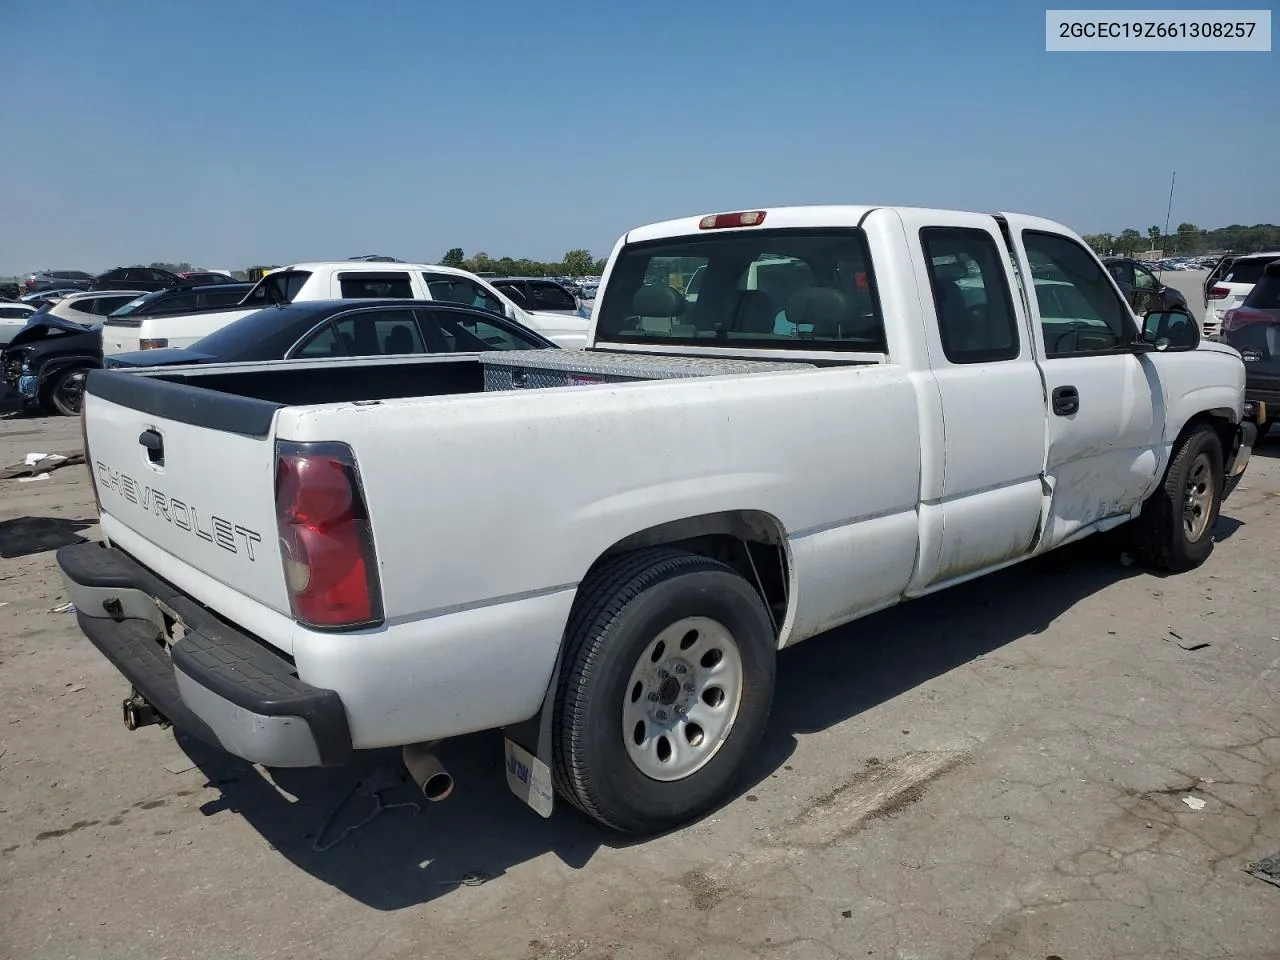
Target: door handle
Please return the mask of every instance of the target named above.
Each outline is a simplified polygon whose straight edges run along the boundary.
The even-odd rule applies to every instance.
[[[1052,393],[1052,409],[1054,414],[1060,416],[1071,416],[1079,411],[1079,392],[1074,386],[1066,385],[1055,388]]]
[[[163,466],[164,460],[164,449],[163,438],[157,431],[149,429],[142,432],[139,437],[139,443],[147,452],[148,462],[158,466]]]

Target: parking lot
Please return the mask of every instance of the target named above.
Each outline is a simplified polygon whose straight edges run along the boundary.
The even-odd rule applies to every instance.
[[[776,708],[752,773],[734,802],[691,827],[637,843],[599,829],[564,808],[544,822],[506,791],[497,734],[458,738],[440,749],[459,786],[444,804],[389,807],[361,826],[379,803],[412,803],[394,751],[336,770],[263,771],[156,727],[129,734],[119,719],[125,683],[78,631],[53,563],[55,547],[98,535],[86,468],[68,465],[37,481],[0,480],[0,955],[17,958],[491,958],[604,960],[869,957],[1086,958],[1213,956],[1268,959],[1280,955],[1280,889],[1244,872],[1245,864],[1280,852],[1280,621],[1275,614],[1280,437],[1260,445],[1241,486],[1224,506],[1211,559],[1195,572],[1165,578],[1146,572],[1101,538],[854,623],[782,654]],[[77,421],[0,414],[0,467],[37,453],[78,451]],[[1200,314],[1203,273],[1166,274]]]

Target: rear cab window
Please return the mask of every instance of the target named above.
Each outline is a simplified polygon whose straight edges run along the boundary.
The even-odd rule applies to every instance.
[[[617,258],[598,313],[597,339],[616,343],[886,353],[884,324],[864,233],[857,228],[790,228],[777,230],[740,230],[651,241],[625,246]]]
[[[409,273],[405,272],[361,272],[342,273],[337,276],[341,299],[380,299],[387,298],[414,299]]]
[[[1228,283],[1255,284],[1260,280],[1267,265],[1272,262],[1274,258],[1266,257],[1238,257],[1220,277],[1219,282]]]

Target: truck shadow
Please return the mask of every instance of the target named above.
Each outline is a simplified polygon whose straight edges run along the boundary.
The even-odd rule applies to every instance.
[[[487,732],[442,743],[438,754],[457,781],[453,797],[432,805],[415,796],[394,750],[365,753],[356,766],[333,770],[271,770],[270,780],[255,767],[181,736],[179,742],[222,795],[201,808],[206,815],[229,809],[250,823],[272,847],[300,869],[374,909],[393,910],[428,902],[459,887],[500,878],[508,868],[550,854],[575,870],[584,867],[600,847],[619,849],[642,841],[598,828],[560,802],[552,819],[542,820],[506,789],[500,734]],[[741,786],[739,796],[780,769],[796,749],[796,737],[844,723],[899,694],[1022,637],[1039,633],[1078,601],[1124,579],[1149,573],[1121,563],[1119,546],[1107,537],[1095,537],[1031,562],[861,620],[781,653],[776,703],[760,754]],[[380,795],[384,804],[418,802],[421,810],[389,808],[323,852],[317,850],[374,812],[377,801],[366,791],[369,786],[387,786]],[[733,817],[733,808],[715,815]],[[317,834],[332,814],[323,836]]]
[[[33,517],[27,516],[0,521],[0,558],[9,559],[22,557],[57,549],[63,546],[85,542],[86,538],[79,533],[97,524],[96,519],[86,520],[71,520],[54,517]]]

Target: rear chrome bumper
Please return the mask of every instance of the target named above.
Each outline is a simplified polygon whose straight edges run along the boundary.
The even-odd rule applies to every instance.
[[[347,762],[353,753],[350,732],[342,701],[334,691],[313,687],[299,680],[292,663],[200,606],[117,549],[97,543],[83,543],[59,549],[57,559],[82,631],[146,700],[179,729],[252,762],[285,767],[332,766]]]

